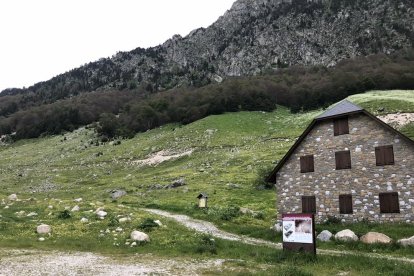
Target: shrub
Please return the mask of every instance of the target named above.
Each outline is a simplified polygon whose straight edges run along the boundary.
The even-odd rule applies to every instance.
[[[160,226],[151,218],[147,218],[137,227],[141,230],[146,231],[144,232],[149,232],[156,228]]]
[[[71,218],[71,215],[69,210],[65,210],[60,212],[59,213],[57,217],[60,219],[67,219]]]
[[[216,243],[213,237],[209,235],[202,235],[195,249],[196,252],[200,254],[207,253],[213,254],[217,254],[217,248]]]

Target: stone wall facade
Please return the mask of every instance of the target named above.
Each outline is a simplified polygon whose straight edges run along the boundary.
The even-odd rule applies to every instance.
[[[363,113],[359,113],[348,117],[349,127],[349,134],[334,136],[333,119],[328,119],[317,123],[276,174],[276,179],[278,218],[280,219],[282,213],[302,213],[302,196],[316,196],[316,212],[315,219],[319,222],[323,221],[330,217],[336,217],[345,222],[354,222],[364,220],[380,222],[414,222],[414,145]],[[379,192],[398,192],[398,197],[400,208],[400,213],[380,213]],[[375,146],[393,145],[395,165],[376,166]],[[335,152],[349,150],[351,154],[352,169],[336,170]],[[340,214],[339,207],[339,198],[340,194],[352,194],[353,214]],[[300,157],[314,154],[314,172],[300,173]]]

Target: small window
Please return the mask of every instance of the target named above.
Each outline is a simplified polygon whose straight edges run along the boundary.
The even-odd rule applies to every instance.
[[[380,208],[380,212],[383,213],[399,213],[400,211],[399,207],[398,194],[397,192],[392,192],[390,193],[381,193],[379,194]]]
[[[344,117],[344,118],[335,119],[333,120],[334,126],[334,136],[337,136],[345,134],[349,134],[349,130],[348,117]]]
[[[347,169],[351,169],[351,160],[350,151],[338,151],[340,152],[335,152],[336,166],[336,170]]]
[[[312,155],[308,155],[306,156],[302,156],[300,157],[300,161],[301,173],[314,172],[314,156]]]
[[[302,213],[316,213],[316,200],[315,196],[302,196]]]
[[[394,158],[393,147],[392,145],[389,145],[385,146],[375,147],[376,164],[377,166],[394,165]]]
[[[346,194],[342,195],[339,195],[339,204],[340,214],[351,214],[353,213],[352,196],[351,194]]]

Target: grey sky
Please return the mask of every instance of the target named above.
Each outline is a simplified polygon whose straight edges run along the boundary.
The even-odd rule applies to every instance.
[[[37,82],[47,80],[54,76],[99,58],[111,56],[119,51],[127,51],[139,47],[147,47],[159,45],[175,34],[186,35],[192,30],[201,27],[207,27],[227,11],[235,0],[34,0],[0,0],[0,91],[6,88],[29,86]]]

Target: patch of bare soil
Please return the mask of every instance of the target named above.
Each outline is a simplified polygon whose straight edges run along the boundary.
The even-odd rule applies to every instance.
[[[414,113],[397,113],[393,114],[389,114],[381,116],[378,116],[379,119],[386,123],[391,125],[395,127],[400,127],[412,122],[414,122]]]
[[[149,254],[143,255],[137,255],[119,258],[107,257],[93,253],[75,252],[71,253],[54,251],[24,250],[6,249],[0,248],[0,276],[23,275],[123,275],[198,275],[204,271],[220,271],[225,268],[225,260],[221,259],[211,260],[192,260],[160,259]]]
[[[176,153],[174,154],[163,150],[156,153],[145,159],[132,161],[133,166],[134,165],[142,166],[149,165],[157,165],[161,163],[172,159],[176,159],[184,156],[188,156],[192,154],[193,150],[189,150],[181,153]]]

